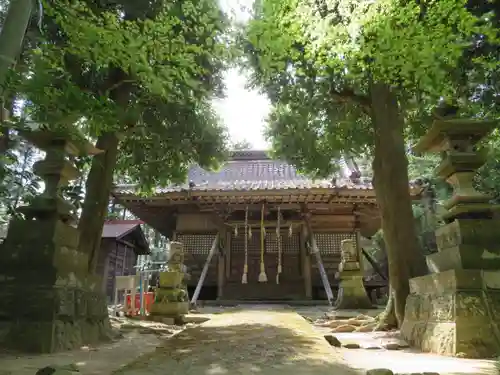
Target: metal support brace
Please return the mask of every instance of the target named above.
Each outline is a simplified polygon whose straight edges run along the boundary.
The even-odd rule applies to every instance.
[[[212,246],[206,260],[201,274],[199,279],[195,290],[191,300],[191,305],[195,306],[201,290],[202,287],[208,271],[209,266],[214,254],[215,254],[218,246],[219,238],[219,233],[218,233],[213,241]]]
[[[317,264],[320,274],[324,289],[328,299],[329,305],[332,306],[334,302],[333,299],[333,295],[329,281],[323,264],[318,246],[308,218],[306,214],[304,219],[309,237],[311,242],[312,252],[315,256]]]

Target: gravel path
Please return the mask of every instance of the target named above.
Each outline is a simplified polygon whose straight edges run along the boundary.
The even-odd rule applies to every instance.
[[[296,313],[286,309],[274,311],[267,308],[228,312],[214,315],[211,320],[201,326],[187,329],[171,339],[166,341],[153,353],[142,357],[115,373],[122,375],[154,375],[158,374],[195,375],[250,374],[271,375],[281,375],[295,373],[303,375],[319,375],[328,374],[345,375],[358,374],[355,370],[349,369],[341,357],[313,328],[308,322]]]

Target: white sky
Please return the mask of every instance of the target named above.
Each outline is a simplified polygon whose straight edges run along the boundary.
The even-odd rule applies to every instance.
[[[251,143],[253,149],[267,149],[269,146],[263,135],[265,120],[269,112],[270,105],[266,97],[253,90],[245,89],[246,81],[244,74],[240,73],[238,69],[232,69],[225,73],[226,94],[226,98],[222,100],[218,100],[214,103],[217,111],[228,128],[232,142],[237,142],[245,140]],[[248,10],[252,7],[253,0],[219,0],[223,9],[238,21],[246,21],[249,17]]]

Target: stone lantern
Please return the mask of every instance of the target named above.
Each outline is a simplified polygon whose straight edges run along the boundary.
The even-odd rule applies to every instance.
[[[437,120],[415,147],[416,152],[439,152],[442,160],[434,172],[453,186],[454,194],[444,205],[446,211],[442,218],[446,224],[435,231],[438,252],[427,256],[427,262],[431,274],[410,280],[410,294],[407,300],[405,318],[401,331],[406,340],[424,351],[447,355],[457,355],[470,358],[486,358],[500,355],[499,313],[500,309],[500,221],[494,219],[494,213],[500,207],[489,203],[490,198],[474,189],[473,178],[478,168],[484,164],[487,156],[485,152],[477,149],[478,142],[498,126],[497,122],[454,118]]]
[[[339,292],[334,307],[339,310],[344,309],[369,309],[373,307],[365,289],[363,279],[364,275],[363,268],[361,261],[361,257],[359,240],[359,233],[357,233],[357,239],[346,239],[341,241],[341,261],[339,265],[339,270],[338,275],[340,280],[339,287]]]
[[[185,269],[184,262],[184,253],[183,244],[178,242],[170,242],[170,249],[169,258],[167,262],[168,270],[159,273],[159,286],[156,291],[154,302],[151,307],[152,320],[165,321],[182,322],[183,316],[189,312],[189,303],[187,289],[185,281],[188,276]]]
[[[75,225],[74,207],[62,197],[61,188],[80,175],[68,157],[91,155],[101,152],[81,138],[73,141],[67,133],[45,130],[21,133],[27,140],[45,152],[47,157],[34,165],[34,172],[44,180],[45,190],[27,206],[19,208],[24,217],[11,220],[6,238],[0,249],[0,310],[1,322],[0,331],[5,333],[0,339],[1,346],[22,351],[44,353],[73,349],[108,338],[110,333],[106,301],[100,290],[100,281],[88,272],[88,255],[78,251],[79,233]]]

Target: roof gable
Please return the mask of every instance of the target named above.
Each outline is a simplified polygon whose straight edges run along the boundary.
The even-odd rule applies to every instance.
[[[281,160],[272,160],[265,151],[234,151],[228,161],[217,171],[206,171],[198,165],[194,165],[189,169],[186,182],[181,185],[172,186],[166,189],[160,189],[164,192],[188,189],[193,190],[256,190],[289,189],[332,188],[338,187],[371,188],[371,184],[363,183],[354,183],[348,179],[331,178],[321,179],[312,179],[298,172],[295,166]]]
[[[147,240],[143,231],[139,225],[143,223],[142,221],[134,220],[126,221],[128,220],[113,220],[105,222],[103,227],[102,238],[105,239],[112,239],[116,240],[123,239],[128,236],[130,236],[134,238],[136,242],[137,246],[136,252],[139,254],[145,254],[149,252],[149,246]]]

